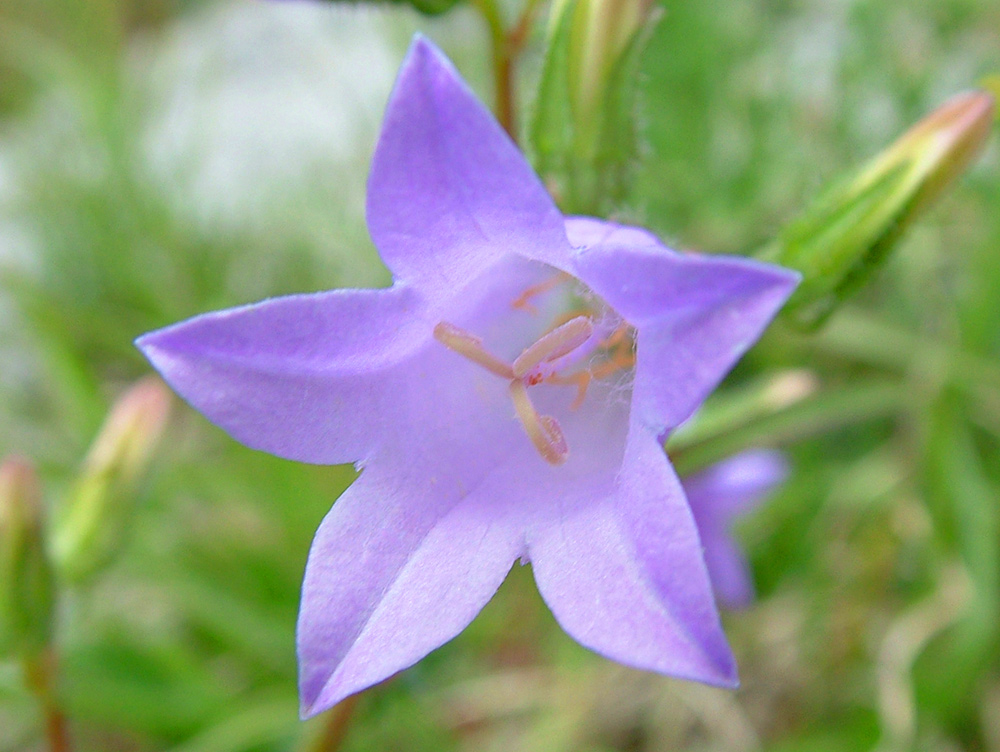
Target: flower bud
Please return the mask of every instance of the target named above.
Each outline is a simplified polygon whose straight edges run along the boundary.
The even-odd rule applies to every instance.
[[[630,171],[638,151],[636,123],[637,76],[640,54],[659,15],[651,0],[559,0],[552,7],[548,45],[530,137],[541,174],[549,181],[565,211],[595,213],[606,211],[624,195]]]
[[[23,655],[35,652],[47,644],[50,637],[54,606],[53,583],[44,543],[43,510],[39,485],[33,466],[26,459],[11,457],[0,464],[0,655]]]
[[[571,106],[575,120],[582,125],[592,123],[603,100],[615,68],[646,21],[653,3],[649,0],[563,0],[553,7],[553,18],[557,24],[565,13],[570,25],[567,74]]]
[[[132,511],[137,482],[148,465],[169,416],[170,396],[166,386],[156,377],[147,377],[134,384],[113,406],[89,451],[80,474],[73,486],[60,512],[53,536],[53,553],[61,575],[70,582],[79,583],[108,563],[118,549],[126,523]]]
[[[785,313],[804,326],[813,326],[822,322],[840,302],[859,288],[886,258],[907,227],[941,195],[977,156],[989,134],[994,115],[994,98],[986,92],[978,91],[958,95],[922,120],[850,178],[832,186],[762,254],[765,258],[803,272],[803,282],[785,307]]]

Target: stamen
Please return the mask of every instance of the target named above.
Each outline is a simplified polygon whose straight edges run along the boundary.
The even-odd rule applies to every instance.
[[[579,408],[585,397],[590,383],[592,379],[592,373],[588,370],[584,370],[576,373],[570,376],[561,376],[555,374],[546,379],[545,382],[557,385],[577,385],[577,394],[570,406],[571,411]]]
[[[539,415],[530,400],[524,382],[519,379],[511,381],[509,389],[516,412],[530,440],[544,460],[554,465],[561,465],[568,458],[568,448],[560,425],[553,416]]]
[[[549,331],[553,330],[573,319],[582,316],[587,316],[589,312],[588,310],[582,307],[578,307],[560,314],[556,316],[551,325]]]
[[[634,367],[636,360],[634,352],[630,350],[623,351],[620,347],[614,351],[611,358],[592,368],[592,373],[593,377],[599,380],[606,378],[622,370],[626,370]]]
[[[544,335],[522,352],[514,361],[512,371],[517,378],[522,378],[530,371],[544,361],[551,361],[570,353],[589,339],[593,332],[593,323],[588,317],[578,316]]]
[[[528,287],[519,297],[512,301],[511,306],[516,309],[523,310],[532,314],[538,314],[537,307],[528,302],[533,298],[545,293],[567,280],[571,277],[564,272],[559,272],[543,282]]]
[[[468,332],[452,324],[442,321],[437,324],[433,331],[434,337],[445,346],[499,376],[506,379],[514,379],[514,374],[510,366],[486,350],[482,345],[482,340]]]
[[[623,323],[616,328],[607,339],[604,340],[600,343],[602,347],[609,350],[615,348],[621,343],[625,341],[629,332],[629,326]]]

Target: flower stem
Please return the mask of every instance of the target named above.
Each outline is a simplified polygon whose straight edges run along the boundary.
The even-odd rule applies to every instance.
[[[496,116],[500,124],[516,143],[516,133],[512,76],[512,61],[508,53],[507,37],[499,7],[495,0],[475,0],[474,5],[481,13],[487,25],[490,38],[494,79]]]
[[[347,735],[348,730],[361,694],[359,693],[347,697],[324,714],[324,727],[311,748],[311,752],[336,752],[341,746]]]
[[[56,682],[57,662],[53,649],[51,647],[41,652],[23,657],[23,665],[27,686],[37,698],[41,706],[45,722],[45,733],[50,752],[70,752],[71,748],[69,737],[67,719],[58,705],[54,686]]]
[[[515,59],[521,54],[527,41],[533,20],[540,5],[540,0],[527,0],[515,25],[512,27],[507,36],[507,43],[510,56]]]
[[[541,0],[527,0],[520,16],[514,25],[509,31],[505,28],[500,10],[496,0],[474,0],[474,4],[479,10],[487,24],[490,38],[496,103],[495,108],[498,121],[512,139],[517,143],[517,118],[514,87],[514,74],[517,61],[526,43],[533,20]]]

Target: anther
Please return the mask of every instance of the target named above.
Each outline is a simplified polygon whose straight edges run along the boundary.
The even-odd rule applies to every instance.
[[[490,353],[483,347],[481,339],[450,323],[441,321],[435,326],[433,332],[435,338],[443,345],[501,377],[507,379],[513,379],[514,375],[511,366]]]
[[[539,415],[530,400],[524,382],[519,379],[511,381],[509,389],[516,412],[530,440],[543,459],[554,465],[561,465],[568,458],[568,448],[560,425],[554,417],[547,415]]]
[[[512,368],[515,377],[522,378],[542,362],[555,360],[574,351],[587,341],[593,333],[593,323],[589,317],[579,316],[545,334],[521,353],[514,361]]]

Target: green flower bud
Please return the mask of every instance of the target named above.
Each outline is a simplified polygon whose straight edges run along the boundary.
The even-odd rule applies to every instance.
[[[615,67],[645,23],[653,4],[650,0],[562,0],[553,6],[552,17],[556,25],[566,15],[570,26],[568,60],[568,84],[574,120],[583,126],[593,123],[604,100]]]
[[[53,622],[54,598],[52,575],[44,544],[43,510],[39,485],[33,466],[26,459],[11,457],[0,464],[0,654],[23,656],[38,653],[49,641]]]
[[[651,0],[558,0],[552,7],[547,51],[530,136],[539,171],[549,181],[565,211],[601,214],[624,196],[638,149],[636,121],[637,80],[640,55],[659,16]]]
[[[804,280],[783,311],[803,327],[821,324],[840,302],[858,289],[886,258],[907,227],[941,195],[978,155],[990,132],[994,114],[994,97],[981,91],[958,95],[916,124],[888,148],[847,179],[830,187],[761,254],[764,258],[802,271]]]
[[[133,509],[137,482],[147,467],[163,431],[169,414],[170,394],[165,385],[156,377],[147,377],[134,384],[113,406],[89,451],[80,474],[60,511],[53,535],[53,554],[60,573],[69,582],[80,583],[109,563],[119,548],[125,527]]]

